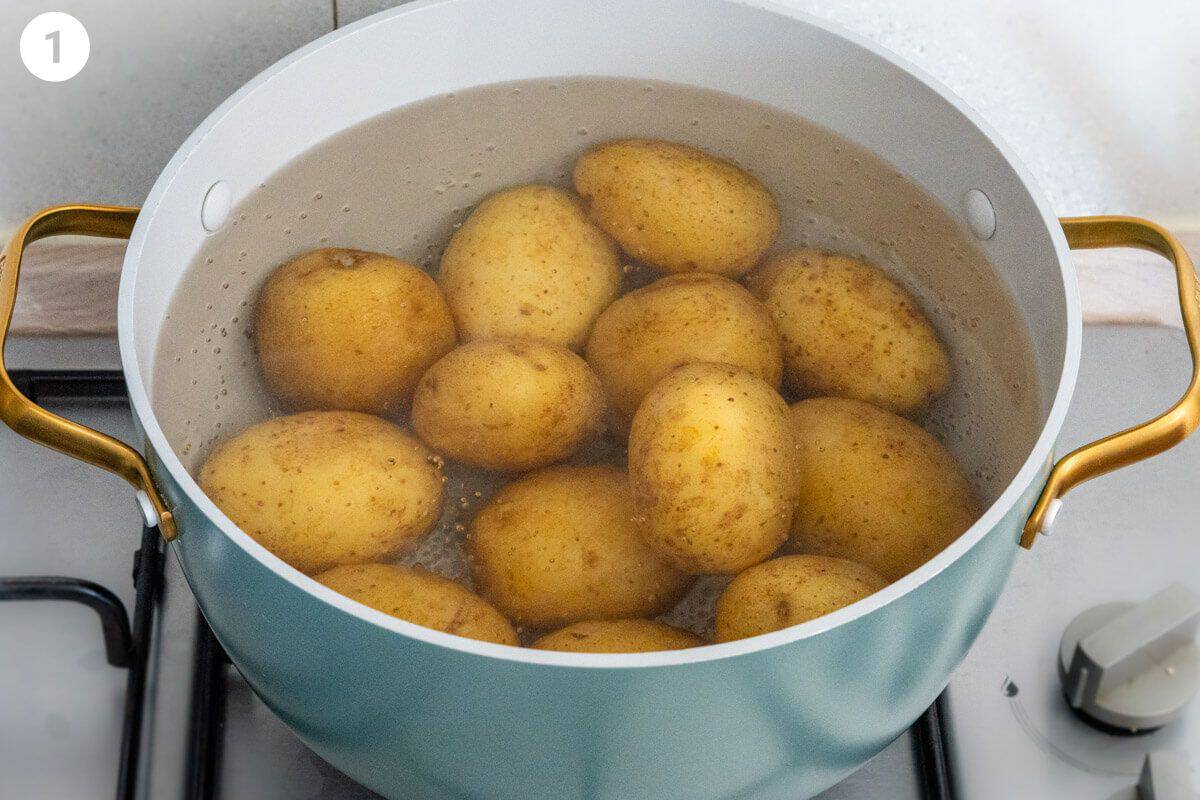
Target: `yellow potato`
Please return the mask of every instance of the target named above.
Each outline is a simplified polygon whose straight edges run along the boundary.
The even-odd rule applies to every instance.
[[[372,563],[335,567],[314,577],[317,581],[349,598],[379,611],[428,628],[476,640],[516,646],[519,642],[515,630],[504,616],[484,600],[457,583],[421,568]]]
[[[354,410],[389,416],[404,410],[422,373],[455,345],[456,335],[449,309],[433,279],[419,268],[386,255],[355,250],[328,248],[305,253],[275,269],[263,286],[258,297],[254,329],[260,363],[268,388],[292,410]]]
[[[757,179],[733,163],[691,146],[658,140],[624,139],[602,143],[582,155],[574,168],[574,184],[597,223],[614,238],[630,256],[667,272],[709,272],[736,277],[753,268],[773,241],[779,229],[779,213],[773,198]]]
[[[793,551],[845,558],[867,565],[889,580],[899,579],[940,552],[973,524],[981,512],[972,488],[952,456],[936,439],[913,422],[855,399],[817,398],[793,404],[789,416],[800,451],[799,500],[788,547]]]
[[[657,381],[679,365],[701,361],[725,363],[740,367],[779,389],[782,369],[781,339],[765,307],[740,285],[718,275],[695,273],[668,276],[619,298],[600,315],[587,342],[586,356],[605,388],[616,427],[626,432],[637,406]]]
[[[293,567],[310,574],[338,565],[381,560],[412,549],[440,517],[444,481],[432,454],[419,441],[388,421],[358,412],[304,412],[273,419],[251,427],[219,447],[204,463],[198,483],[213,502],[242,530]]]
[[[887,581],[868,567],[848,560],[811,555],[793,555],[776,558],[750,568],[735,577],[719,598],[716,607],[715,638],[720,643],[758,635],[800,624],[832,612],[866,597],[887,585]]]
[[[948,388],[952,371],[946,349],[914,298],[875,266],[854,258],[811,250],[794,250],[773,257],[747,280],[750,287],[769,309],[784,339],[784,382],[789,389],[803,397],[826,395],[859,399],[903,415],[921,411]]]
[[[433,365],[420,381],[413,399],[412,420],[416,432],[431,448],[461,462],[501,471],[524,471],[563,460],[603,430],[605,402],[600,382],[582,358],[566,348],[539,342],[510,340],[481,340],[461,345]]]
[[[588,219],[578,199],[568,192],[551,186],[531,185],[504,190],[479,204],[452,238],[442,257],[438,279],[464,340],[503,338],[533,339],[573,348],[581,347],[597,315],[618,295],[623,275],[619,251],[609,237]]]
[[[545,629],[578,621],[652,615],[664,612],[679,600],[691,579],[670,565],[645,543],[638,528],[628,478],[622,470],[611,466],[565,466],[551,467],[526,476],[501,490],[475,517],[467,540],[475,588],[515,622]]]
[[[649,542],[677,567],[690,573],[737,573],[768,558],[786,539],[796,498],[796,449],[792,440],[785,402],[769,385],[744,370],[729,365],[693,364],[676,369],[651,389],[634,417],[629,442],[629,473],[638,510],[645,518],[643,530]]]
[[[579,622],[543,636],[534,642],[533,647],[538,649],[587,653],[639,653],[683,649],[705,645],[705,640],[690,633],[653,620],[641,619],[623,619],[617,620]]]

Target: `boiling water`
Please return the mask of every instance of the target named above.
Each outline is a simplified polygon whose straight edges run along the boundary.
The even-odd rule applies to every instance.
[[[283,410],[274,408],[258,374],[251,340],[256,289],[274,267],[306,249],[341,246],[389,253],[435,272],[442,248],[475,203],[498,189],[534,181],[569,186],[570,167],[581,151],[597,142],[627,135],[687,142],[732,159],[756,175],[775,196],[784,222],[775,249],[802,245],[861,256],[881,266],[913,292],[949,347],[954,365],[954,385],[922,422],[953,451],[985,501],[991,503],[1011,480],[1034,444],[1044,414],[1026,327],[1000,281],[959,220],[883,160],[823,128],[779,110],[724,94],[680,85],[610,78],[572,78],[490,85],[402,107],[340,133],[287,164],[235,208],[225,228],[211,237],[181,282],[164,322],[156,356],[153,393],[156,415],[178,457],[194,472],[216,442]],[[441,522],[416,553],[407,559],[469,584],[462,543],[470,519],[498,486],[488,474],[448,463],[446,505]],[[666,620],[702,633],[710,629],[712,602],[725,581],[706,577]],[[606,440],[576,459],[624,463],[620,447]],[[635,266],[627,278],[630,287],[650,281],[654,275]]]

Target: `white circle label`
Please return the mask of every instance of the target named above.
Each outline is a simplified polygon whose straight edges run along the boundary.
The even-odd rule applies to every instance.
[[[90,52],[90,39],[84,26],[75,17],[63,12],[46,12],[37,16],[27,24],[20,37],[20,55],[26,67],[34,76],[49,82],[59,82],[67,80],[78,74],[87,62]]]

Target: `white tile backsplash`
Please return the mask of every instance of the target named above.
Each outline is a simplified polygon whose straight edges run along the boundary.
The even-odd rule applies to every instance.
[[[51,203],[82,201],[137,204],[144,198],[161,169],[189,133],[218,104],[266,66],[333,28],[333,0],[55,0],[3,0],[0,12],[0,226],[3,233],[29,213]],[[27,21],[50,9],[74,14],[88,30],[91,43],[90,60],[79,75],[63,83],[46,83],[29,74],[20,60],[17,43]]]

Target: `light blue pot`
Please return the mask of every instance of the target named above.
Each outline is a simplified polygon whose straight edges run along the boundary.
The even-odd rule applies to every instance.
[[[1035,492],[1031,492],[970,550],[924,584],[871,612],[828,629],[815,625],[808,635],[728,657],[653,659],[659,666],[621,665],[625,656],[605,659],[619,666],[578,665],[564,656],[531,663],[417,641],[370,620],[347,613],[295,585],[279,581],[274,571],[216,530],[200,511],[188,505],[174,546],[204,613],[236,665],[257,693],[317,754],[386,797],[509,800],[537,798],[670,798],[806,798],[839,781],[901,734],[937,696],[983,626],[1007,577]]]
[[[1073,391],[1081,331],[1080,309],[1064,233],[1005,148],[977,116],[932,80],[869,43],[784,8],[727,0],[432,0],[403,6],[329,35],[269,68],[211,114],[167,165],[133,226],[135,210],[59,208],[38,216],[13,239],[0,285],[11,309],[23,243],[56,233],[132,234],[120,283],[119,338],[130,397],[149,461],[105,437],[65,426],[0,380],[0,417],[18,432],[120,473],[136,486],[147,520],[178,530],[172,546],[205,615],[238,669],[269,706],[319,754],[354,778],[391,798],[488,798],[492,800],[799,798],[819,792],[847,775],[904,731],[937,696],[985,623],[1010,570],[1027,517],[1047,482],[1052,449]],[[150,399],[158,338],[169,303],[207,237],[199,209],[210,199],[208,223],[301,153],[354,124],[424,98],[508,79],[550,78],[575,75],[622,76],[700,86],[771,105],[818,123],[879,154],[950,210],[962,209],[968,189],[983,189],[995,214],[995,233],[980,243],[1032,335],[1034,366],[1041,386],[1040,435],[1008,485],[971,529],[926,565],[871,597],[812,622],[752,639],[683,651],[627,655],[556,653],[476,642],[422,628],[353,603],[292,569],[241,532],[203,495],[169,442]],[[1197,312],[1191,264],[1161,229],[1133,220],[1071,223],[1073,245],[1098,246],[1130,242],[1162,251],[1179,262],[1185,318],[1194,330]],[[1160,450],[1196,426],[1196,382],[1180,409],[1156,423],[1154,447],[1128,451],[1126,461]],[[1069,487],[1059,468],[1047,502]],[[964,220],[987,234],[969,205]]]

